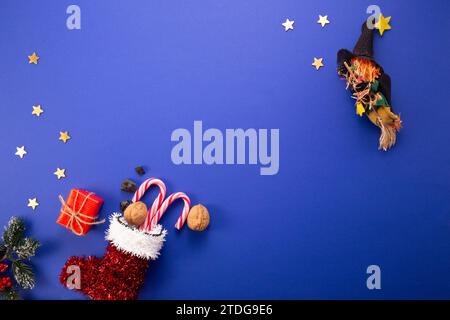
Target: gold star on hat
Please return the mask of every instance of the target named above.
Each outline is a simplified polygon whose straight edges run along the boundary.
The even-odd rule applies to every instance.
[[[392,16],[386,17],[384,17],[380,12],[380,15],[378,21],[375,25],[375,29],[376,28],[379,30],[380,36],[383,36],[384,31],[392,29],[391,28],[391,26],[389,24],[391,17]]]

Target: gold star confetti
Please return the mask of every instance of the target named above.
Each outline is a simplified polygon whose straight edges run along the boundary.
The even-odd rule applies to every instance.
[[[386,17],[384,17],[380,12],[380,15],[378,21],[375,25],[375,29],[376,28],[379,30],[380,36],[383,36],[384,31],[392,29],[391,28],[391,26],[389,24],[391,17],[392,16]]]
[[[60,135],[59,140],[62,140],[65,144],[70,138],[71,140],[71,138],[68,133],[68,131],[64,131],[66,132],[60,132]]]
[[[66,177],[65,173],[65,169],[63,169],[57,168],[57,169],[54,173],[57,177],[58,180],[62,178],[65,178]]]
[[[38,106],[32,106],[33,109],[32,114],[32,115],[36,115],[38,117],[44,112],[40,105],[36,105]]]
[[[284,25],[285,31],[292,30],[294,29],[293,23],[294,25],[295,21],[290,21],[289,19],[285,19],[287,20],[283,23],[282,24],[283,27]]]
[[[323,62],[322,64],[323,58],[318,58],[314,57],[314,62],[312,64],[316,69],[317,70],[321,69],[319,68],[322,67],[324,66]]]
[[[28,204],[27,206],[32,208],[34,211],[36,208],[39,204],[37,201],[37,198],[31,198],[33,199],[28,199]]]
[[[322,28],[326,26],[325,25],[330,23],[330,21],[328,19],[328,15],[323,16],[319,15],[319,21],[318,19],[317,23],[321,24]]]
[[[37,56],[35,52],[32,52],[34,53],[30,56],[28,56],[29,60],[29,64],[35,63],[33,64],[38,64],[38,60],[41,58]]]
[[[16,147],[16,151],[15,155],[19,156],[22,159],[27,152],[25,149],[25,146],[21,146],[23,147]]]

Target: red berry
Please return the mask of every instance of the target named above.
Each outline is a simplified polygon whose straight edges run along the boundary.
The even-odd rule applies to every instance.
[[[8,266],[8,265],[4,263],[0,263],[0,272],[5,272],[7,270]]]

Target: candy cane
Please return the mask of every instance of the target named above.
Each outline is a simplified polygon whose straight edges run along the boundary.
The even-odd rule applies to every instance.
[[[175,225],[176,229],[180,230],[184,224],[187,218],[188,214],[190,210],[190,199],[186,194],[181,192],[177,192],[172,194],[164,201],[154,216],[153,214],[150,224],[150,230],[156,226],[164,213],[165,213],[167,209],[172,203],[178,199],[183,199],[184,205],[182,212]]]
[[[147,216],[143,224],[140,226],[140,230],[147,230],[150,222],[151,217],[155,215],[158,209],[161,205],[166,195],[166,187],[164,183],[159,179],[151,178],[144,181],[136,191],[132,199],[132,203],[140,200],[148,189],[152,186],[155,185],[159,187],[159,192],[158,196],[154,201],[152,205],[147,212]],[[152,229],[148,230],[149,231]]]

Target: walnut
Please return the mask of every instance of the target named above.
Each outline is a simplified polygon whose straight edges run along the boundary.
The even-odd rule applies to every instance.
[[[137,226],[141,225],[145,221],[147,214],[147,207],[144,202],[138,201],[133,203],[132,203],[126,208],[124,213],[124,217],[127,222],[132,225]]]
[[[201,231],[205,230],[208,226],[210,222],[210,218],[208,210],[204,205],[198,204],[191,208],[191,209],[188,215],[187,220],[188,227],[192,230],[197,231]]]

